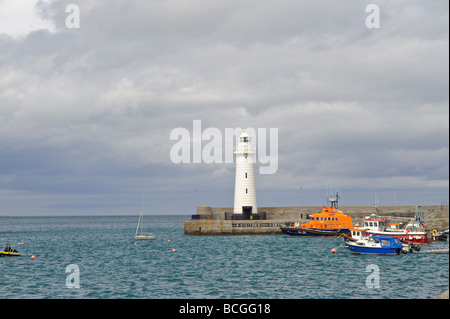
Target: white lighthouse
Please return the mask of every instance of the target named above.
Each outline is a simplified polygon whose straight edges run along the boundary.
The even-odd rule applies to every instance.
[[[257,214],[256,196],[254,176],[253,159],[255,152],[252,148],[250,142],[250,137],[245,130],[240,136],[238,146],[234,153],[236,157],[235,195],[234,200],[234,214],[243,214],[245,219],[249,219],[251,214]]]

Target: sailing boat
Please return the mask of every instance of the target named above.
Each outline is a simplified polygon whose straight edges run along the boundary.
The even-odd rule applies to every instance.
[[[138,224],[137,226],[135,235],[132,237],[136,240],[144,240],[155,239],[156,237],[151,233],[145,233],[142,231],[143,227],[143,222],[144,194],[143,195],[142,202],[142,206],[141,211],[139,217]]]

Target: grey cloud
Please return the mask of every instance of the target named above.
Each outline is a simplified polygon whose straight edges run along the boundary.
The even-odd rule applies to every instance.
[[[73,194],[134,193],[140,188],[151,189],[165,199],[169,196],[174,211],[183,206],[183,198],[193,206],[192,190],[202,185],[211,190],[229,192],[233,187],[234,165],[174,164],[169,160],[171,130],[179,126],[192,130],[192,120],[201,118],[203,129],[247,126],[279,129],[279,169],[276,175],[257,177],[258,187],[264,191],[288,189],[301,184],[306,188],[323,189],[331,179],[349,188],[385,187],[387,183],[424,190],[433,187],[448,188],[448,3],[440,1],[380,1],[381,29],[370,30],[365,27],[365,3],[349,1],[173,1],[78,1],[81,11],[81,29],[67,29],[64,24],[68,0],[37,4],[41,14],[55,24],[56,33],[43,30],[33,32],[23,39],[14,40],[4,35],[0,35],[0,189],[17,191]]]

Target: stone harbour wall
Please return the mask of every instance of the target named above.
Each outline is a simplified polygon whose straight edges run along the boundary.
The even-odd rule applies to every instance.
[[[258,213],[265,219],[257,220],[226,220],[226,216],[230,216],[233,211],[232,207],[221,208],[206,206],[199,206],[197,209],[197,214],[193,216],[193,220],[185,221],[184,228],[184,233],[188,235],[223,235],[256,234],[277,234],[281,233],[279,227],[287,225],[291,223],[298,222],[303,223],[308,221],[307,217],[310,214],[321,212],[322,206],[263,207],[258,207]],[[364,217],[374,214],[389,218],[393,222],[398,222],[401,226],[407,223],[416,210],[416,206],[413,205],[409,206],[381,206],[377,207],[373,206],[342,206],[338,209],[352,217],[354,225],[360,223]],[[449,228],[449,205],[429,205],[422,207],[423,214],[426,219],[426,228],[430,230],[443,230]]]

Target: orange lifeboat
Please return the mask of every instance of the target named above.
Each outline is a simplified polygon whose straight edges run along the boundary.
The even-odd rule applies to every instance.
[[[322,212],[310,215],[310,222],[302,224],[296,227],[280,227],[283,234],[295,236],[337,236],[344,233],[349,233],[352,226],[352,218],[346,215],[341,211],[338,210],[334,207],[322,207]]]

